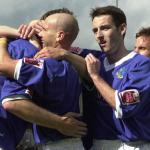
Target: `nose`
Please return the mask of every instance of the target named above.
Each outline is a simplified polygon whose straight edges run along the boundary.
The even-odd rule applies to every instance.
[[[102,38],[103,36],[103,35],[102,31],[98,28],[96,36],[98,38]]]

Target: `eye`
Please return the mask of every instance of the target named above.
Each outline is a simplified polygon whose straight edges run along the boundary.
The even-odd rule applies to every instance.
[[[110,29],[112,27],[109,25],[105,25],[101,27],[101,30],[105,30],[105,31]]]
[[[99,30],[96,28],[94,28],[92,29],[93,33],[95,33]]]

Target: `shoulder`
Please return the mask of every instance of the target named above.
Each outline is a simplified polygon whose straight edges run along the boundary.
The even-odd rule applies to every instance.
[[[59,75],[58,74],[64,75],[68,73],[69,72],[73,72],[74,71],[74,67],[67,61],[63,60],[59,60],[46,58],[45,60],[44,58],[44,69],[46,69],[48,73],[49,72]]]
[[[150,58],[143,56],[139,54],[136,54],[134,57],[125,62],[122,66],[122,67],[126,68],[126,69],[128,73],[129,76],[130,74],[133,78],[134,75],[136,79],[138,75],[140,77],[146,76],[145,77],[147,76],[149,78],[148,76],[150,76]]]
[[[104,53],[99,50],[85,48],[75,47],[71,47],[70,52],[74,53],[83,57],[86,57],[87,54],[92,53],[95,57],[99,58],[97,57],[100,57],[104,55]]]
[[[10,40],[9,45],[7,46],[12,47],[18,48],[16,47],[23,48],[29,49],[27,48],[38,49],[36,47],[27,40],[23,39],[17,39],[13,40]]]
[[[24,39],[10,39],[9,45],[14,45],[23,44],[27,44],[28,45],[29,44],[30,45],[29,41]]]
[[[150,58],[139,54],[137,54],[133,59],[132,61],[136,68],[137,67],[143,67],[147,68],[147,66],[150,70]]]
[[[19,59],[23,57],[33,57],[38,50],[38,49],[27,40],[22,39],[18,39],[16,40],[12,40],[9,42],[8,49],[9,53],[11,54],[13,58],[15,58]]]

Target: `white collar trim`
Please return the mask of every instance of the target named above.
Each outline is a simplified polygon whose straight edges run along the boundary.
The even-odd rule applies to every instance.
[[[137,53],[133,51],[131,52],[127,55],[115,63],[113,64],[109,64],[107,57],[104,59],[104,66],[106,71],[108,71],[116,67],[117,66],[118,66],[124,62],[134,57]]]

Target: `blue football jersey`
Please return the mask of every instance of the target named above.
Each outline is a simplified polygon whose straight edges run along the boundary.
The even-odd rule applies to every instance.
[[[148,141],[150,140],[150,104],[149,106],[150,100],[149,101],[150,93],[150,59],[134,52],[131,52],[125,57],[120,60],[114,64],[113,65],[108,63],[107,59],[104,59],[104,68],[103,70],[104,78],[116,91],[115,95],[116,103],[116,110],[112,110],[114,111],[114,116],[113,116],[116,128],[119,133],[118,138],[124,141],[149,140]]]
[[[83,139],[84,148],[85,146],[88,150],[90,148],[92,144],[92,140],[95,139],[110,140],[117,139],[118,131],[117,131],[112,115],[113,117],[113,111],[111,107],[105,102],[97,90],[93,85],[94,84],[91,85],[85,81],[84,80],[82,86],[83,106],[83,118],[85,122],[86,122],[88,127],[88,132],[87,134]],[[104,53],[98,50],[86,49],[85,48],[83,49],[76,47],[77,48],[72,48],[71,51],[72,52],[79,55],[83,57],[86,57],[87,54],[91,53],[96,57],[102,61],[104,59],[105,55]],[[107,118],[106,116],[107,114]]]
[[[0,75],[0,91],[1,91],[3,86],[5,78],[5,77]],[[1,96],[1,92],[0,93],[0,98]]]
[[[38,49],[26,40],[20,39],[12,41],[11,41],[8,46],[8,50],[10,55],[11,55],[11,57],[15,59],[19,59],[25,57],[33,57],[36,53],[38,50]],[[24,86],[12,79],[8,78],[7,79],[6,81],[5,79],[4,85],[2,89],[1,95],[2,103],[4,98],[4,100],[7,100],[7,96],[8,97],[15,95],[22,95],[25,99],[25,97],[29,99],[30,97],[31,99],[31,96],[28,91],[27,87]]]
[[[3,108],[1,103],[0,106],[0,117],[6,118],[7,115],[5,110]],[[0,76],[0,91],[2,91],[3,86],[4,84],[4,80],[5,82],[6,77],[2,76]],[[0,93],[0,99],[1,97],[1,92]]]
[[[0,128],[0,135],[1,133],[0,140],[0,147],[4,148],[2,149],[15,150],[17,145],[20,141],[24,134],[27,127],[27,123],[21,119],[8,112],[7,112],[1,107]],[[29,93],[27,93],[27,88],[18,83],[14,80],[8,78],[2,77],[4,79],[0,81],[1,85],[1,100],[2,102],[8,98],[10,98],[10,96],[19,95],[22,97],[23,94],[25,99],[25,97],[31,98],[30,97]],[[37,49],[31,44],[26,40],[20,39],[11,41],[10,42],[8,45],[8,50],[12,58],[18,59],[23,57],[24,55],[27,56],[31,57],[34,56],[37,51]]]
[[[79,113],[79,104],[80,86],[78,73],[77,73],[72,65],[66,61],[58,61],[54,59],[38,59],[40,60],[25,58],[21,60],[20,60],[18,64],[21,63],[21,68],[17,68],[17,80],[19,83],[28,87],[33,91],[34,95],[33,99],[39,105],[45,108],[50,111],[59,115],[62,115],[68,112],[75,112]],[[36,140],[36,142],[45,142],[49,140],[57,140],[64,137],[64,136],[57,131],[39,126],[35,126],[37,127],[33,129],[36,129],[38,133],[40,141]],[[37,136],[36,139],[38,139]]]
[[[89,85],[88,83],[83,82],[83,87],[82,85],[83,91],[82,93],[83,97],[83,108],[84,118],[86,122],[88,125],[89,130],[88,131],[90,136],[95,139],[103,139],[110,140],[117,139],[117,132],[115,124],[112,115],[113,117],[113,111],[109,105],[105,102],[97,90],[93,85]],[[101,61],[105,58],[105,54],[103,52],[95,50],[83,49],[81,49],[79,55],[83,57],[84,57],[88,54],[91,53]],[[107,114],[107,118],[106,116]]]
[[[3,148],[5,150],[16,150],[16,147],[22,138],[25,132],[26,127],[27,129],[27,124],[22,120],[12,114],[8,112],[7,113],[7,118],[0,117],[0,148]]]

